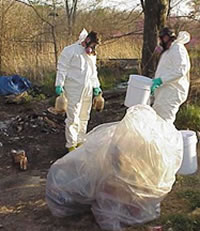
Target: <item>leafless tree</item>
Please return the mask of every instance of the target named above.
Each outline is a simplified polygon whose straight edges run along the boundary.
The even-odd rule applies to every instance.
[[[15,2],[13,1],[4,0],[0,0],[0,74],[2,74],[2,67],[4,56],[4,44],[6,40],[6,33],[8,28],[7,27],[7,23],[6,18],[8,13],[9,15],[9,11],[13,6]]]
[[[47,16],[51,16],[48,19],[41,14],[40,13],[36,6],[40,3],[40,1],[36,1],[37,4],[33,4],[36,2],[29,0],[25,1],[21,0],[15,0],[15,1],[23,4],[32,9],[40,20],[44,23],[49,26],[50,30],[51,38],[52,36],[52,41],[54,49],[55,66],[57,66],[58,56],[58,49],[56,33],[56,16],[57,18],[56,9],[56,5],[57,1],[55,0],[51,0],[51,5],[53,9],[53,11]]]
[[[73,26],[74,28],[76,18],[77,10],[78,0],[64,0],[65,4],[66,13],[67,17],[68,33],[70,35],[72,35],[73,31]]]
[[[169,0],[141,0],[141,4],[143,8],[144,14],[144,26],[143,39],[142,60],[142,74],[147,76],[151,76],[151,78],[154,74],[156,62],[154,54],[154,50],[157,43],[157,36],[158,30],[164,26],[166,22],[166,20],[169,10]]]

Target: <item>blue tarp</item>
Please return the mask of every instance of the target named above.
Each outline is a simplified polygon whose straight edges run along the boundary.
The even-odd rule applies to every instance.
[[[16,95],[28,90],[31,86],[31,82],[27,79],[25,77],[21,77],[18,75],[14,75],[12,76],[0,76],[0,95],[7,95],[16,94]]]

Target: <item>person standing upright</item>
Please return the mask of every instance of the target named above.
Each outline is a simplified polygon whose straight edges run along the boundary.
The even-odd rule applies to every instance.
[[[190,34],[185,31],[179,31],[178,38],[172,30],[166,27],[161,30],[159,35],[160,41],[160,45],[162,48],[162,52],[155,74],[155,78],[153,79],[153,83],[151,87],[151,92],[154,96],[155,100],[152,106],[157,113],[161,117],[165,120],[169,122],[174,123],[178,111],[180,106],[185,102],[188,96],[190,81],[190,61],[188,53],[184,45],[190,41]]]
[[[89,34],[84,28],[79,37],[79,41],[75,43],[64,48],[58,60],[56,80],[55,84],[56,88],[56,94],[59,95],[64,91],[66,97],[68,101],[68,105],[66,113],[67,117],[65,121],[66,124],[65,127],[66,146],[70,152],[75,149],[84,142],[84,138],[87,131],[87,127],[92,105],[92,101],[93,95],[98,96],[102,91],[100,87],[100,83],[98,77],[96,63],[96,53],[95,49],[97,44],[99,44],[99,40],[96,32],[92,31]]]

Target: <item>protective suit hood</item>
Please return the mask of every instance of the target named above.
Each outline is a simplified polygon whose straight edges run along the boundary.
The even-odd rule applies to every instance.
[[[179,33],[176,41],[182,44],[186,44],[187,43],[190,41],[190,34],[186,31],[180,31]]]
[[[88,34],[87,30],[84,28],[81,32],[79,36],[79,40],[76,42],[79,43],[83,42],[86,38]]]

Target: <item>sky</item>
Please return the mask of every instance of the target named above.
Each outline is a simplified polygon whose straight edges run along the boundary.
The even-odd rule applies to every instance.
[[[138,5],[139,5],[139,7],[136,8],[139,9],[140,5],[140,0],[113,0],[107,1],[109,0],[103,0],[102,3],[103,6],[113,7],[117,8],[121,10],[133,9],[134,8]],[[189,2],[192,0],[182,0],[173,10],[172,12],[178,15],[185,15],[189,13],[190,11],[190,10],[189,6],[186,5],[188,1]],[[83,1],[88,2],[88,0],[85,0]],[[177,3],[178,0],[176,0]]]
[[[105,7],[109,7],[116,8],[122,10],[131,10],[135,8],[139,10],[140,8],[141,10],[141,1],[139,0],[79,0],[84,6],[84,8],[91,5],[91,4],[95,2],[95,7],[97,4],[97,2],[102,2],[98,5],[101,5]],[[190,8],[187,4],[187,3],[193,1],[191,0],[172,0],[172,2],[181,2],[171,11],[177,15],[186,15],[190,12]],[[26,2],[29,0],[21,0]],[[48,0],[50,2],[54,1],[52,0]],[[69,3],[73,1],[71,0],[69,0]],[[43,1],[46,2],[48,1],[46,0]],[[59,1],[63,1],[65,0],[61,0]]]

